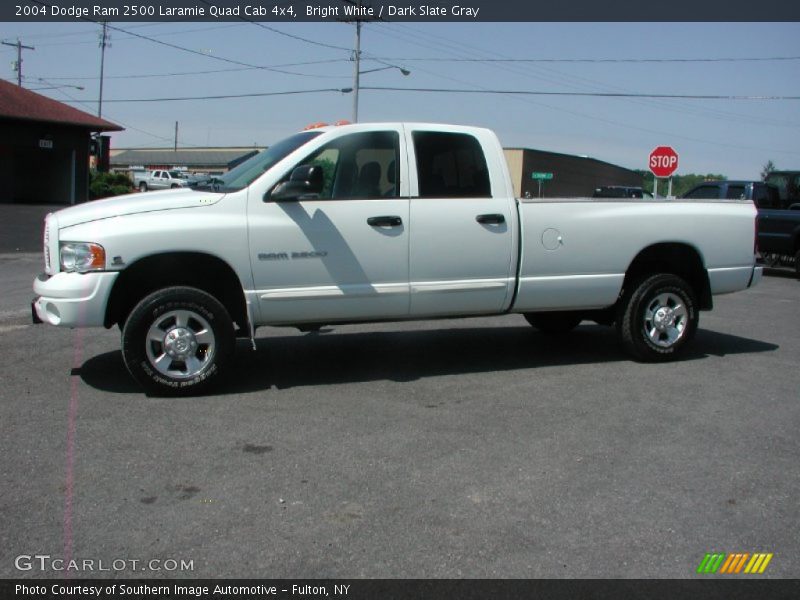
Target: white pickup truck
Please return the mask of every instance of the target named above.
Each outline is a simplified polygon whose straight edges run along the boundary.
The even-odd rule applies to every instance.
[[[176,170],[156,170],[148,172],[135,172],[133,177],[134,187],[138,188],[141,192],[145,192],[149,190],[156,190],[171,189],[188,186],[188,176],[184,172]]]
[[[326,127],[300,132],[276,144],[226,174],[191,189],[170,190],[87,203],[47,215],[44,236],[45,272],[34,281],[33,320],[67,327],[120,326],[124,360],[131,374],[150,394],[192,394],[212,383],[232,360],[236,337],[254,338],[256,327],[271,325],[312,329],[324,324],[522,313],[534,327],[547,332],[569,331],[585,319],[616,326],[624,346],[636,360],[655,361],[674,357],[696,333],[699,311],[712,309],[712,296],[749,288],[761,278],[761,268],[755,265],[755,208],[750,201],[689,202],[624,199],[516,199],[499,139],[487,129],[444,125],[388,123]]]

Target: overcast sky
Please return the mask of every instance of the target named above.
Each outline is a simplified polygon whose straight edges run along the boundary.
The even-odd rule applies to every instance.
[[[393,68],[361,75],[362,86],[565,92],[607,92],[739,96],[800,96],[800,24],[796,23],[587,23],[371,23],[362,28],[362,72],[392,64],[410,70],[408,77]],[[111,30],[111,45],[106,51],[103,116],[128,128],[113,136],[112,147],[172,147],[175,123],[179,121],[179,146],[267,146],[312,122],[352,119],[352,94],[338,91],[217,100],[114,102],[120,100],[350,88],[353,84],[354,25],[336,22],[299,24],[243,23],[129,23],[112,25],[150,39]],[[656,145],[672,145],[680,153],[680,173],[721,173],[731,178],[756,178],[767,159],[781,168],[800,169],[800,100],[720,100],[498,95],[361,90],[359,121],[424,121],[482,125],[496,130],[504,146],[527,147],[591,156],[630,168],[646,168],[648,154]],[[100,63],[99,25],[76,23],[0,23],[0,38],[36,47],[23,53],[24,86],[61,101],[80,100],[72,105],[96,114]],[[11,66],[16,50],[3,45],[0,54],[0,78],[16,80]],[[781,59],[785,60],[630,62],[645,59]],[[496,59],[551,59],[555,62],[500,62]],[[277,68],[290,73],[248,68],[235,63]],[[191,50],[197,54],[159,44],[158,40]],[[588,62],[584,59],[614,59],[618,62]],[[444,59],[492,59],[488,61],[452,61]]]

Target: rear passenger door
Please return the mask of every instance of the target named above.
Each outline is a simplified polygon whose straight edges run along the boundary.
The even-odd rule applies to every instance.
[[[503,310],[513,291],[515,273],[513,267],[515,208],[514,199],[508,196],[503,186],[492,186],[490,172],[499,170],[496,163],[487,164],[487,156],[480,141],[470,132],[431,130],[410,126],[406,132],[409,155],[410,189],[410,240],[409,267],[411,300],[410,314],[416,316],[494,313]]]

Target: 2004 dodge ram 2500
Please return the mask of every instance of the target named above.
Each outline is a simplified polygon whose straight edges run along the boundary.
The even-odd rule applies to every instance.
[[[567,331],[585,319],[616,326],[625,348],[638,360],[655,361],[674,357],[692,337],[698,327],[698,311],[712,309],[712,296],[749,288],[762,277],[755,263],[755,208],[750,201],[664,201],[568,199],[527,200],[515,198],[500,142],[490,130],[461,126],[389,123],[323,127],[294,134],[227,173],[191,188],[138,194],[75,206],[47,215],[44,236],[45,272],[35,280],[34,320],[67,327],[120,326],[124,360],[133,377],[151,394],[192,394],[210,385],[232,360],[236,337],[253,338],[259,325],[317,327],[324,324],[519,313],[541,331]]]

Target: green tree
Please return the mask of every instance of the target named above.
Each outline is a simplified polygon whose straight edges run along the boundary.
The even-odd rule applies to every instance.
[[[130,193],[132,189],[131,181],[127,175],[123,173],[100,173],[96,171],[90,171],[90,185],[89,185],[90,199],[97,199]]]
[[[767,176],[771,173],[776,170],[775,165],[772,160],[768,160],[766,164],[763,165],[761,172],[761,180],[766,181]]]

